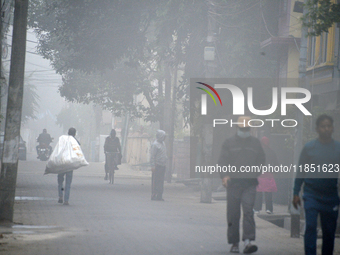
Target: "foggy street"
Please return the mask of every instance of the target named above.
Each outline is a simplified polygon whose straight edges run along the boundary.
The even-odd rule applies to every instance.
[[[234,253],[268,255],[340,255],[340,6],[340,1],[296,0],[179,0],[175,1],[61,0],[0,0],[1,7],[0,24],[0,255],[183,255],[218,255]],[[112,171],[116,171],[113,184]]]
[[[199,203],[199,190],[179,183],[165,184],[164,202],[150,200],[150,172],[133,170],[127,165],[122,165],[116,175],[115,184],[111,185],[103,179],[103,163],[90,163],[89,167],[84,167],[74,171],[69,206],[58,204],[56,175],[43,175],[46,162],[35,161],[19,161],[19,167],[14,220],[14,227],[0,227],[0,233],[4,233],[4,237],[1,241],[0,254],[12,255],[17,254],[101,254],[228,254],[229,248],[226,239],[225,201],[215,201],[211,204]],[[303,248],[303,238],[290,238],[290,232],[266,221],[256,217],[258,254],[302,254]]]

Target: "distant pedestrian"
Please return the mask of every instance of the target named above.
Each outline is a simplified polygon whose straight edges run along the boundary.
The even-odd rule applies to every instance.
[[[69,201],[70,191],[73,175],[73,170],[58,174],[58,190],[59,198],[58,203],[62,203],[65,205],[69,205]],[[75,139],[78,143],[80,145],[79,141],[75,138],[76,133],[76,129],[74,128],[70,128],[68,131],[68,135],[74,137]],[[63,197],[63,194],[64,189],[63,187],[63,183],[66,176],[65,185],[65,193]]]
[[[243,210],[243,235],[242,239],[245,245],[243,252],[249,254],[257,251],[258,247],[250,242],[255,240],[255,226],[254,213],[253,211],[256,193],[256,187],[258,184],[258,173],[246,173],[249,175],[240,177],[233,173],[220,172],[223,184],[227,190],[227,218],[228,226],[227,235],[229,244],[232,244],[230,252],[233,253],[239,253],[239,247],[240,235],[239,230],[240,226],[241,206]],[[259,140],[250,134],[250,126],[247,124],[251,117],[243,116],[238,119],[238,123],[237,135],[225,140],[222,147],[220,157],[218,163],[221,166],[235,166],[238,172],[242,166],[243,167],[259,166],[265,162],[265,155],[263,149]]]
[[[268,214],[273,214],[273,208],[272,193],[277,192],[277,188],[276,183],[274,177],[272,173],[266,172],[268,173],[261,174],[258,178],[259,183],[256,189],[257,193],[254,208],[254,213],[259,213],[262,209],[263,193],[265,198],[266,212]],[[265,153],[266,162],[265,163],[266,166],[278,166],[278,160],[276,155],[269,145],[269,139],[265,136],[261,138],[261,143]]]
[[[164,187],[164,178],[166,169],[167,159],[166,149],[164,139],[165,141],[166,135],[165,131],[161,130],[157,130],[156,136],[156,140],[153,143],[151,147],[151,154],[150,163],[152,167],[151,169],[152,173],[152,189],[151,200],[164,201],[163,196],[162,198]]]
[[[105,159],[105,175],[104,180],[108,180],[108,176],[109,170],[108,164],[109,160],[111,160],[113,159],[108,157],[113,157],[114,166],[114,170],[118,170],[119,169],[116,165],[120,164],[121,156],[121,146],[120,141],[118,137],[116,137],[116,133],[115,129],[112,129],[110,133],[110,136],[106,137],[104,145]],[[111,153],[117,153],[117,155],[115,156]]]
[[[338,183],[338,172],[334,169],[339,169],[340,161],[340,143],[332,139],[332,134],[334,130],[332,117],[324,114],[318,117],[316,121],[316,130],[318,134],[318,138],[305,144],[300,155],[299,164],[304,171],[298,171],[295,180],[294,189],[293,206],[297,209],[301,203],[299,194],[302,184],[304,184],[304,190],[303,195],[305,214],[305,221],[306,225],[304,239],[304,247],[306,255],[316,255],[317,244],[317,221],[318,215],[320,215],[322,231],[322,255],[333,255],[334,243],[339,208]],[[322,168],[321,176],[317,169]],[[326,167],[327,176],[323,173]],[[311,173],[313,167],[316,171]]]

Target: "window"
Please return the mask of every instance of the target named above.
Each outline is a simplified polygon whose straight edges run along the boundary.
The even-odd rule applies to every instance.
[[[328,38],[328,34],[329,33],[323,32],[320,37],[320,49],[319,64],[321,64],[327,62],[327,48]]]
[[[310,66],[314,66],[315,62],[315,50],[316,42],[316,38],[315,36],[311,36],[310,38],[309,36],[308,50],[309,54],[307,55],[309,56],[308,59],[308,65]]]
[[[309,69],[316,68],[320,65],[324,66],[325,65],[334,65],[334,57],[332,53],[334,52],[335,35],[335,26],[334,26],[330,28],[328,32],[323,32],[320,36],[314,37],[316,36],[311,36],[308,38],[307,53],[307,65]]]
[[[335,36],[336,24],[333,24],[333,26],[329,28],[328,32],[322,32],[320,36],[314,37],[316,36],[311,36],[308,38],[307,53],[307,71],[316,68],[326,66],[334,66],[334,58]],[[333,3],[335,3],[338,1],[333,0],[329,0]]]

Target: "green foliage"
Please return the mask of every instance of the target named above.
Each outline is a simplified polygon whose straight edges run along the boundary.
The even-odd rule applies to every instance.
[[[323,32],[328,32],[329,28],[335,23],[340,22],[340,4],[335,4],[330,1],[332,0],[308,0],[308,1],[305,7],[308,9],[308,13],[302,17],[303,25],[311,29],[307,35],[315,36],[319,36]]]

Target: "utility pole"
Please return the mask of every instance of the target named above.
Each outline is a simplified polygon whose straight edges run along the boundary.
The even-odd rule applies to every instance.
[[[4,14],[3,9],[3,0],[0,0],[0,79],[1,83],[0,90],[0,96],[1,94],[2,78],[3,78],[2,75],[2,41],[3,37],[2,35],[3,31],[2,26],[3,28],[3,12]],[[1,107],[1,103],[0,105]]]
[[[302,25],[301,36],[300,52],[299,63],[299,81],[300,87],[307,88],[306,81],[306,75],[307,53],[307,40],[308,28]],[[297,117],[297,122],[300,124],[297,126],[295,138],[293,162],[296,165],[298,165],[299,156],[302,149],[303,127],[304,120],[304,116],[302,112],[298,110]],[[300,214],[291,214],[291,237],[297,238],[300,237]],[[308,12],[307,8],[304,5],[303,10],[303,15],[306,16]],[[308,0],[304,0],[304,4],[306,4]],[[292,195],[290,201],[293,199]],[[292,178],[292,179],[294,183],[294,178]]]
[[[2,51],[3,47],[2,43],[3,35],[2,37],[3,29],[3,4],[3,0],[0,0],[0,115],[1,113],[1,106],[2,88],[4,80],[4,78],[2,74]]]
[[[207,48],[213,48],[216,37],[216,23],[214,18],[212,17],[213,13],[216,13],[216,8],[211,2],[211,0],[207,0],[208,7],[208,33],[207,38],[208,46],[212,46]],[[212,191],[213,181],[212,176],[208,173],[204,173],[202,180],[201,187],[201,196],[200,203],[212,203]],[[204,147],[212,148],[212,146],[205,146],[208,144],[212,143],[212,139],[208,139],[209,135],[208,133],[213,133],[212,126],[206,126],[203,131],[202,129],[203,135],[202,135],[204,142],[202,142],[202,149],[204,156],[203,161],[211,160],[212,156],[212,151],[204,151]],[[214,78],[215,72],[215,62],[213,57],[213,60],[206,60],[206,71],[205,78]],[[204,163],[210,163],[209,161]]]
[[[13,28],[13,33],[11,59],[8,94],[8,99],[6,117],[5,131],[4,146],[2,158],[0,181],[0,220],[13,222],[14,207],[15,191],[17,175],[18,159],[18,147],[19,143],[23,95],[24,75],[25,63],[26,41],[27,18],[28,4],[28,0],[15,0],[15,4]]]

